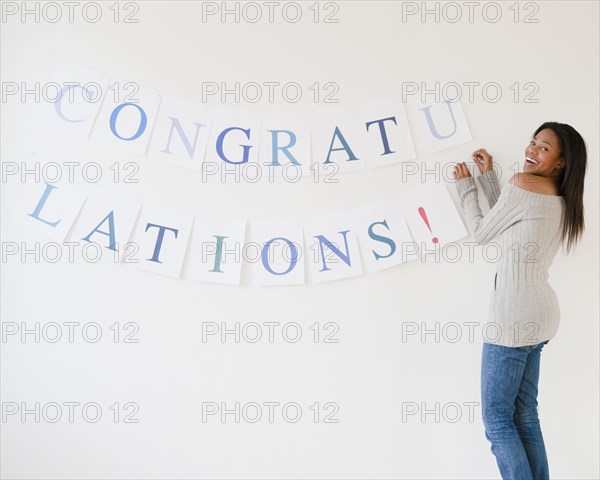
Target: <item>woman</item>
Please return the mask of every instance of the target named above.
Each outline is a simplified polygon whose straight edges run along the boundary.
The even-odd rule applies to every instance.
[[[489,441],[503,479],[549,479],[549,468],[537,410],[537,397],[541,350],[557,332],[560,320],[560,311],[557,297],[547,281],[548,271],[560,245],[567,243],[567,253],[578,240],[584,229],[583,191],[587,162],[586,144],[580,134],[569,125],[549,121],[539,126],[525,150],[523,172],[515,174],[501,191],[491,157],[483,148],[471,154],[482,175],[478,178],[492,208],[485,216],[481,214],[475,182],[464,162],[456,164],[453,173],[470,234],[478,244],[484,244],[496,239],[502,254],[497,266],[490,306],[490,320],[486,325],[482,352],[481,375],[482,414],[486,437]]]

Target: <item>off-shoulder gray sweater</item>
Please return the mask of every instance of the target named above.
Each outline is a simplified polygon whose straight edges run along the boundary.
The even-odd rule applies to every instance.
[[[548,282],[548,271],[561,245],[562,220],[565,214],[566,203],[562,196],[547,195],[529,191],[509,182],[500,190],[498,178],[495,170],[490,170],[477,177],[488,200],[491,209],[485,216],[481,213],[476,185],[473,176],[456,180],[456,185],[469,232],[476,243],[480,245],[495,242],[499,256],[490,303],[489,321],[484,325],[483,338],[485,342],[511,347],[518,347],[537,344],[553,338],[558,329],[560,321],[560,310],[557,296]]]

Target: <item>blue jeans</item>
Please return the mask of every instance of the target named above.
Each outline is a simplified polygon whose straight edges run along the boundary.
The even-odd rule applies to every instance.
[[[538,385],[541,350],[550,340],[535,345],[520,347],[510,347],[484,342],[482,354],[481,383],[482,412],[486,438],[490,441],[492,452],[495,456],[503,480],[549,480],[549,470],[545,447],[538,417],[537,404]]]

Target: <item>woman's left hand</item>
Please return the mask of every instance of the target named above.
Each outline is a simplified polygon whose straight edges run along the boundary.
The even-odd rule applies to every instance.
[[[453,175],[456,180],[457,180],[465,178],[472,176],[469,170],[464,162],[463,162],[456,164],[453,171]]]

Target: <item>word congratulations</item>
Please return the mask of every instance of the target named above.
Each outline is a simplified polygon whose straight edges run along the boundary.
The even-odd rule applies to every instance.
[[[366,207],[304,219],[272,218],[248,222],[243,218],[219,218],[145,204],[132,197],[96,186],[45,182],[43,191],[30,192],[16,218],[60,242],[70,235],[72,239],[95,245],[129,267],[179,278],[185,261],[190,280],[240,285],[243,264],[252,285],[299,285],[309,279],[316,283],[350,277],[388,268],[417,258],[418,244],[435,250],[468,234],[443,183],[428,184]],[[105,95],[102,102],[84,100],[93,96],[86,84],[98,84],[105,93],[110,77],[75,64],[54,60],[50,80],[66,85],[45,111],[47,121],[87,138],[93,129],[91,140],[103,142],[176,166],[201,170],[205,163],[237,166],[260,163],[283,171],[289,164],[309,173],[312,165],[335,166],[339,172],[379,167],[416,158],[413,139],[426,154],[470,141],[471,137],[459,102],[445,101],[427,105],[414,99],[404,103],[395,97],[349,107],[311,111],[263,111],[209,106],[162,95],[158,92],[139,85],[137,101],[125,101]],[[239,258],[238,247],[256,247],[255,259]],[[134,262],[123,261],[131,258],[131,247],[137,256]],[[234,251],[235,261],[226,259]],[[315,256],[302,254],[310,249]]]

